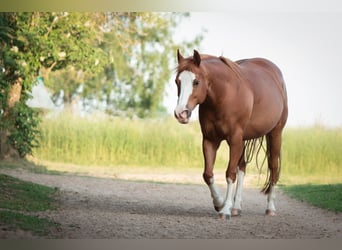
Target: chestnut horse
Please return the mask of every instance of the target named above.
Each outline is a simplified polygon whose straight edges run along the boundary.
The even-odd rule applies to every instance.
[[[226,58],[207,55],[200,55],[195,49],[192,57],[184,58],[178,50],[177,55],[178,59],[177,74],[175,79],[178,89],[178,101],[174,113],[178,121],[183,124],[188,123],[193,109],[199,104],[199,120],[203,137],[202,145],[205,167],[203,177],[210,190],[214,206],[220,217],[225,217],[229,219],[231,215],[241,215],[242,186],[245,174],[246,162],[245,148],[249,141],[265,137],[267,145],[266,154],[268,163],[269,177],[262,191],[267,195],[267,205],[266,214],[275,215],[275,192],[274,188],[279,178],[282,132],[288,116],[288,110],[286,89],[282,74],[276,65],[265,59],[260,58],[246,59],[233,62]],[[223,139],[229,144],[229,161],[226,173],[227,187],[226,195],[222,197],[214,181],[213,169],[217,150]],[[237,179],[235,195],[233,185]]]

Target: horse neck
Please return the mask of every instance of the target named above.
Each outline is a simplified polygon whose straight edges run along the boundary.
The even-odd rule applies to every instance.
[[[221,104],[226,98],[231,98],[235,96],[242,83],[240,75],[237,74],[235,70],[232,69],[226,65],[222,65],[224,66],[218,67],[212,66],[207,68],[209,82],[206,101],[202,104],[209,105],[216,110],[223,106]]]

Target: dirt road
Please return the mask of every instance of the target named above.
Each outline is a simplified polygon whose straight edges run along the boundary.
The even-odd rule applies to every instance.
[[[213,208],[209,191],[206,185],[165,184],[161,183],[142,182],[78,176],[37,174],[21,170],[2,169],[0,172],[22,179],[49,186],[60,188],[59,205],[58,210],[45,212],[41,215],[61,224],[61,231],[53,232],[48,238],[89,238],[93,239],[116,238],[145,238],[149,239],[160,238],[176,238],[180,239],[189,238],[231,239],[256,238],[262,239],[275,238],[280,239],[309,238],[342,238],[342,214],[338,214],[311,207],[301,202],[289,198],[277,189],[277,216],[273,217],[264,216],[266,197],[257,189],[245,188],[243,198],[243,211],[241,217],[235,217],[228,221],[219,219]],[[22,232],[6,232],[8,238],[27,238],[31,236]],[[222,193],[226,189],[222,186]]]

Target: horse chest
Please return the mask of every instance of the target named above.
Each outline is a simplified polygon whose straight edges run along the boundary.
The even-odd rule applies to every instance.
[[[227,123],[221,120],[217,120],[213,119],[214,120],[207,120],[201,123],[202,132],[204,136],[205,137],[212,140],[224,140],[230,137],[231,132]]]

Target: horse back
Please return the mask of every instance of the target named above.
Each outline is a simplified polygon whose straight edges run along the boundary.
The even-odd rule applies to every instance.
[[[282,73],[278,67],[274,63],[269,60],[262,58],[253,58],[249,59],[245,59],[239,60],[235,62],[239,65],[240,69],[243,73],[244,77],[251,85],[256,87],[257,90],[264,87],[268,88],[271,87],[266,84],[276,85],[278,89],[282,94],[284,99],[287,100],[286,92],[286,88]]]
[[[277,82],[281,82],[284,86],[284,82],[282,74],[279,68],[271,61],[267,59],[263,58],[253,58],[249,59],[242,59],[234,62],[238,64],[241,70],[248,74],[251,72],[258,72],[266,74],[273,75],[274,79]]]

